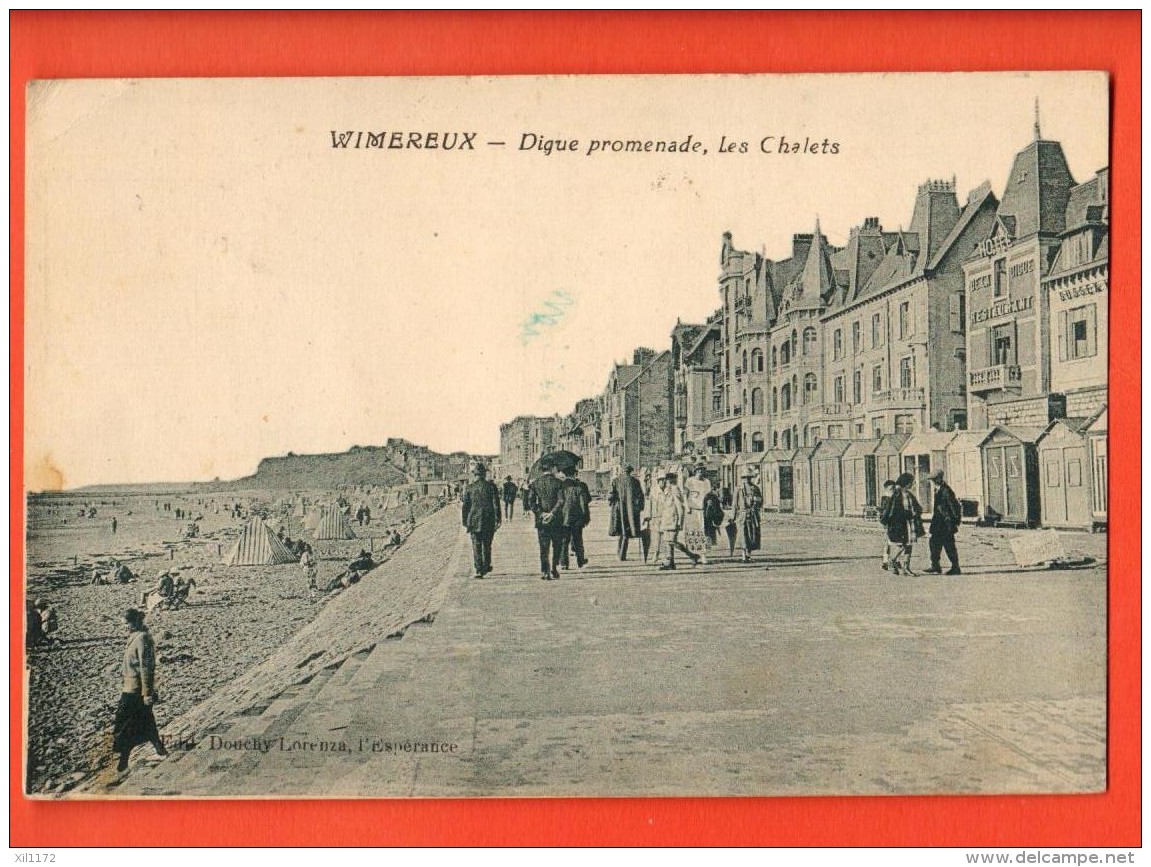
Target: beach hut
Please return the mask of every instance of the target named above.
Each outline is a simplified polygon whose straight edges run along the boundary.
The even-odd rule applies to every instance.
[[[290,552],[262,518],[253,517],[247,523],[225,559],[225,564],[231,566],[266,565],[275,565],[297,563],[299,559]]]
[[[910,473],[916,478],[913,490],[926,514],[933,512],[933,488],[928,477],[937,470],[947,471],[946,449],[955,436],[956,432],[942,432],[933,428],[915,433],[905,443],[902,450],[902,472]]]
[[[841,439],[827,439],[821,441],[815,448],[811,457],[812,501],[812,514],[822,516],[843,516],[844,510],[842,457],[852,441]]]
[[[1092,514],[1093,526],[1106,526],[1108,520],[1107,513],[1108,472],[1107,453],[1107,409],[1106,404],[1087,425],[1086,434],[1091,462],[1092,500]]]
[[[816,447],[803,447],[796,450],[792,463],[793,471],[794,504],[793,511],[799,514],[812,514],[812,488],[811,457]]]
[[[959,500],[963,519],[978,521],[984,516],[985,488],[981,446],[983,441],[990,433],[986,430],[978,431],[959,431],[948,445],[946,451],[947,467],[945,478]]]
[[[984,510],[987,521],[1025,526],[1036,526],[1040,517],[1039,469],[1036,442],[1043,432],[1043,428],[998,426],[992,429],[981,444],[984,472],[985,493]]]
[[[844,510],[844,515],[857,516],[870,516],[877,507],[876,493],[877,489],[875,452],[880,443],[878,439],[851,441],[841,457]]]
[[[875,503],[880,503],[883,494],[882,487],[884,481],[889,480],[894,481],[902,471],[902,449],[908,439],[908,435],[903,433],[893,433],[880,437],[874,452],[876,480],[873,495]]]
[[[332,508],[325,511],[314,530],[314,539],[319,540],[344,540],[356,538],[348,519],[341,509]]]
[[[1039,476],[1041,514],[1043,526],[1050,527],[1091,529],[1093,525],[1091,464],[1088,458],[1087,428],[1092,420],[1088,418],[1063,418],[1052,421],[1036,441],[1040,471]]]
[[[764,508],[769,511],[784,512],[792,512],[794,507],[793,468],[792,462],[794,454],[792,450],[773,449],[765,452],[760,464],[763,483],[762,488],[764,496]]]

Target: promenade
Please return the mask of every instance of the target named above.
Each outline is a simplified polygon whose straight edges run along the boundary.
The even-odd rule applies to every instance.
[[[587,537],[590,565],[552,582],[540,581],[534,529],[518,512],[495,537],[493,573],[482,581],[471,578],[470,549],[454,505],[428,519],[406,543],[420,559],[395,558],[355,588],[361,596],[333,599],[329,622],[342,622],[341,605],[363,609],[371,594],[391,593],[407,579],[424,587],[409,626],[377,636],[354,624],[349,651],[251,707],[216,702],[212,720],[192,735],[194,747],[153,765],[138,761],[118,786],[88,788],[88,795],[216,797],[353,797],[1010,793],[1101,791],[1105,786],[1106,564],[1078,571],[1027,571],[1012,566],[1006,531],[964,528],[959,535],[964,575],[895,577],[879,569],[880,529],[866,522],[766,515],[759,560],[661,572],[634,559],[621,563],[606,532],[607,506],[596,501]],[[1103,560],[1107,537],[1067,533],[1065,546]],[[915,568],[926,566],[926,544],[918,545]]]

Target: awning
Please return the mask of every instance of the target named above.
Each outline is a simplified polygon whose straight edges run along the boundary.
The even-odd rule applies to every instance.
[[[737,418],[716,422],[709,426],[703,436],[708,439],[721,437],[733,430],[741,425],[742,420]]]

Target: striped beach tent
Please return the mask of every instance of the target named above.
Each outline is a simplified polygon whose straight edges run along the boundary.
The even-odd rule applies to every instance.
[[[289,564],[298,562],[298,558],[289,551],[264,520],[254,516],[246,525],[225,560],[226,565],[232,566]]]
[[[339,508],[333,508],[325,511],[314,531],[314,538],[318,540],[331,540],[352,539],[356,538],[346,515]]]

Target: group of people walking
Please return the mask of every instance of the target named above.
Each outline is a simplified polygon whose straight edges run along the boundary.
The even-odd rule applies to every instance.
[[[676,569],[675,553],[682,553],[695,565],[708,564],[718,548],[721,529],[726,529],[731,555],[738,553],[741,562],[750,562],[752,553],[761,547],[760,513],[763,503],[763,496],[750,471],[744,473],[729,506],[731,515],[726,514],[715,482],[707,477],[705,465],[697,465],[681,486],[678,471],[655,472],[647,476],[647,492],[630,465],[613,482],[609,500],[612,511],[608,534],[619,537],[618,552],[620,561],[626,561],[630,539],[639,538],[644,562],[658,562],[661,571]]]
[[[922,517],[922,507],[914,493],[914,475],[904,472],[894,480],[884,482],[884,494],[879,505],[879,520],[885,529],[882,568],[897,575],[904,574],[915,576],[911,562],[914,543],[925,535]],[[962,575],[955,539],[962,517],[961,507],[953,490],[946,482],[942,471],[937,471],[928,478],[934,487],[934,501],[932,515],[928,528],[930,565],[924,572],[942,575],[941,555],[946,552],[950,565],[946,575]]]
[[[751,468],[744,471],[733,493],[721,496],[716,482],[708,477],[706,465],[699,464],[681,484],[679,471],[648,471],[642,481],[629,465],[612,481],[609,497],[609,535],[616,538],[618,560],[627,561],[632,540],[639,540],[642,560],[664,571],[677,569],[677,552],[695,565],[707,565],[719,549],[721,535],[726,535],[730,555],[746,563],[762,545],[761,515],[764,499]],[[576,465],[542,459],[540,475],[525,488],[508,476],[500,487],[486,479],[486,467],[478,465],[472,470],[473,480],[463,495],[463,525],[472,536],[475,577],[482,578],[491,572],[491,543],[503,520],[513,517],[516,499],[523,498],[525,511],[533,516],[539,547],[540,578],[556,581],[562,569],[569,569],[572,551],[579,569],[587,563],[583,534],[590,521],[590,490],[578,477]],[[928,534],[931,564],[926,573],[942,574],[941,555],[946,553],[951,564],[946,575],[961,574],[955,539],[961,520],[960,503],[940,471],[929,477],[935,488],[933,512],[928,529],[924,530],[921,506],[913,491],[915,479],[909,472],[886,482],[878,512],[885,533],[882,567],[894,574],[913,575],[911,559],[915,541]]]

